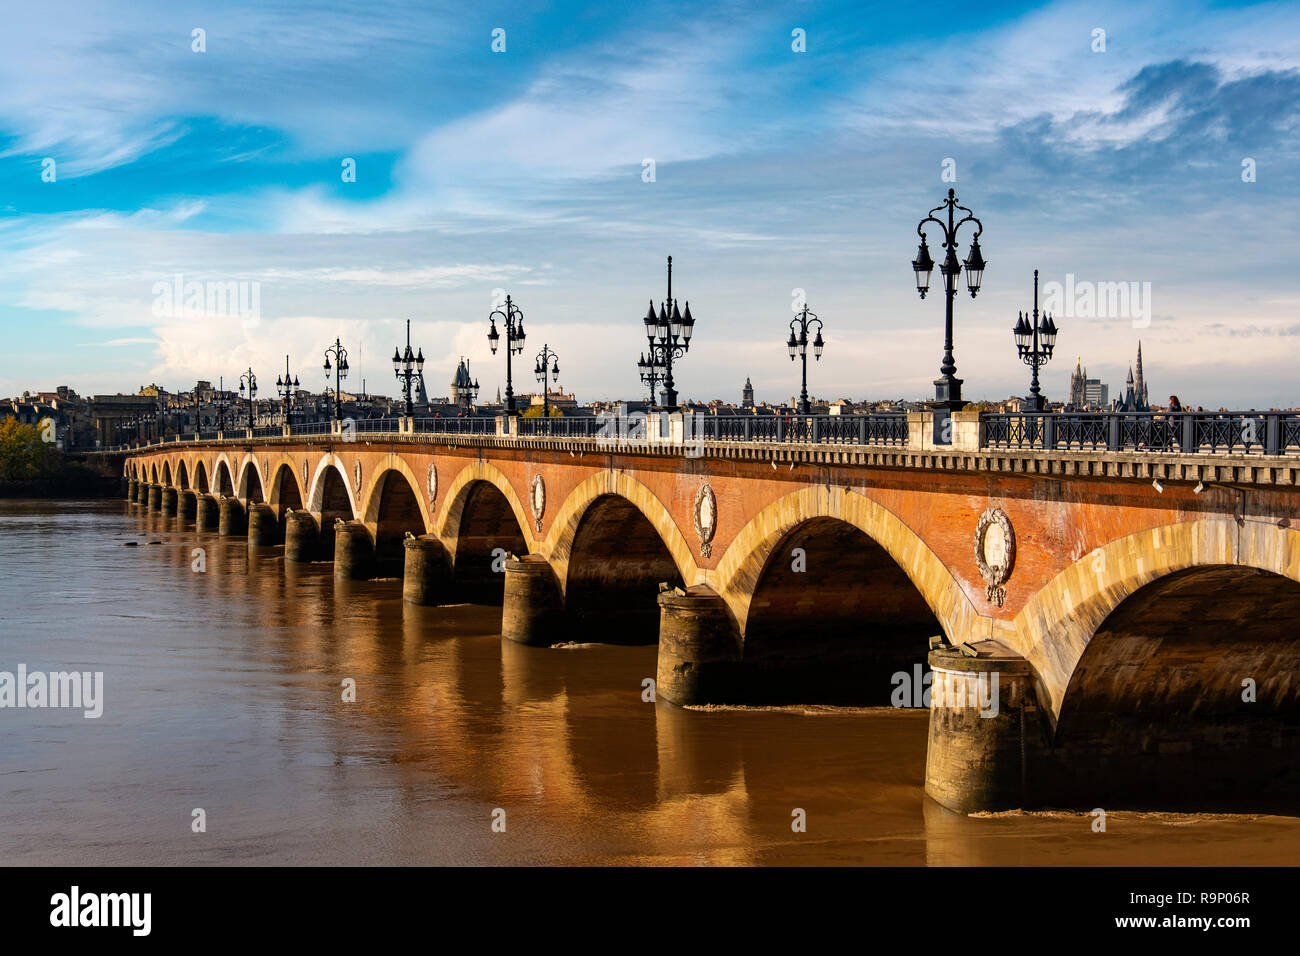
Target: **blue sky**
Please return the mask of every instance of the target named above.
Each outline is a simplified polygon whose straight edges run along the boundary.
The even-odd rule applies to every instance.
[[[287,4],[33,4],[11,12],[0,42],[0,315],[5,330],[0,395],[68,383],[86,394],[236,376],[250,364],[271,382],[288,353],[305,386],[321,386],[321,349],[340,335],[372,392],[395,392],[388,358],[409,317],[426,356],[431,394],[442,394],[462,354],[489,395],[505,377],[484,336],[495,290],[508,290],[526,311],[530,357],[546,341],[561,355],[562,384],[586,399],[639,395],[635,366],[646,300],[664,296],[664,256],[675,256],[675,292],[697,316],[696,339],[676,375],[683,398],[737,397],[747,375],[763,400],[789,399],[799,384],[784,347],[795,288],[826,323],[827,355],[810,373],[815,396],[929,396],[942,349],[942,298],[917,299],[910,270],[917,221],[952,187],[984,222],[985,288],[957,301],[956,357],[969,399],[1025,392],[1028,372],[1016,359],[1010,329],[1030,301],[1035,267],[1047,282],[1150,284],[1151,317],[1059,315],[1058,355],[1044,373],[1047,394],[1062,398],[1076,356],[1116,390],[1141,338],[1153,400],[1176,392],[1186,405],[1265,407],[1300,403],[1293,370],[1299,334],[1300,7],[1294,4],[1052,3],[927,5],[642,3],[617,9],[577,4]],[[155,283],[259,282],[261,320],[155,315]],[[356,160],[356,182],[341,179],[343,159]],[[495,28],[505,29],[505,53],[491,50]],[[793,30],[806,32],[806,52],[792,50]],[[205,30],[205,52],[192,50],[194,29]],[[55,160],[55,181],[42,181],[45,159]],[[655,181],[643,181],[644,159],[655,160]]]

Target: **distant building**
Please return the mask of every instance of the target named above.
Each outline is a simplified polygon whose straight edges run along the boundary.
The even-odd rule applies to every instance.
[[[479,388],[477,381],[471,378],[466,361],[462,356],[451,384],[451,403],[467,410],[472,406],[477,396]]]
[[[746,408],[754,408],[754,392],[752,384],[748,376],[742,391],[742,398],[741,407]]]
[[[1098,379],[1088,377],[1086,368],[1082,367],[1080,358],[1076,356],[1076,367],[1071,377],[1067,407],[1076,410],[1108,408],[1110,403],[1109,396],[1109,387]]]
[[[1109,390],[1108,385],[1102,383],[1097,379],[1086,379],[1084,396],[1085,400],[1085,407],[1097,409],[1108,407],[1109,403]]]
[[[1141,345],[1139,341],[1136,362],[1136,376],[1131,365],[1126,381],[1126,389],[1124,397],[1118,404],[1118,411],[1150,411],[1150,406],[1148,398],[1148,385],[1144,378]]]

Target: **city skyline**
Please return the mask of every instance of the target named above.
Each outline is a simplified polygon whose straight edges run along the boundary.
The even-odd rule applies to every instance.
[[[663,298],[662,257],[675,256],[674,294],[694,310],[697,336],[675,373],[683,399],[729,396],[754,375],[757,401],[785,401],[799,386],[782,345],[798,289],[826,323],[826,358],[810,371],[809,390],[824,396],[926,396],[940,361],[942,305],[916,298],[910,267],[917,221],[951,186],[985,223],[986,276],[979,299],[957,302],[955,358],[969,397],[1023,394],[1029,385],[1010,336],[1017,312],[1028,308],[1033,268],[1061,290],[1120,283],[1136,291],[1125,316],[1088,316],[1078,296],[1058,296],[1062,354],[1089,356],[1089,372],[1117,389],[1140,337],[1160,370],[1161,391],[1215,407],[1294,406],[1282,349],[1260,347],[1300,333],[1291,318],[1300,290],[1285,257],[1298,227],[1272,211],[1297,186],[1292,126],[1300,96],[1300,12],[1283,5],[1122,7],[1059,3],[1007,5],[919,21],[907,11],[879,11],[864,21],[848,5],[820,4],[746,18],[659,4],[591,25],[570,9],[534,15],[489,7],[472,19],[393,6],[361,15],[339,6],[331,30],[239,5],[219,14],[154,5],[112,16],[77,8],[92,29],[68,32],[21,12],[5,40],[0,99],[0,248],[9,263],[0,280],[0,316],[25,367],[0,369],[0,394],[67,381],[85,393],[122,391],[144,380],[188,382],[246,366],[276,368],[286,351],[306,370],[336,335],[353,342],[354,376],[388,382],[388,357],[408,318],[432,366],[471,360],[487,395],[506,377],[486,348],[487,316],[500,289],[522,306],[530,329],[568,357],[568,386],[595,400],[635,395],[644,300]],[[179,277],[184,282],[257,284],[257,317],[156,316],[159,292]],[[1041,372],[1047,397],[1066,397],[1073,368],[1058,359]],[[492,52],[496,28],[505,29],[504,52]]]

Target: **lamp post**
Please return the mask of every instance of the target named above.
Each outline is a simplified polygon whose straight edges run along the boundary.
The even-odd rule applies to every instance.
[[[495,310],[490,315],[490,329],[488,337],[492,353],[496,354],[500,337],[495,321],[497,317],[501,318],[506,331],[507,353],[506,414],[512,416],[516,415],[515,403],[512,382],[511,353],[523,352],[525,337],[522,312],[513,302],[511,297],[507,295],[504,308]]]
[[[648,358],[645,353],[641,353],[637,363],[641,382],[649,386],[650,398],[649,406],[653,407],[656,401],[656,383],[662,379],[659,373],[661,366],[655,359],[653,351]]]
[[[291,402],[293,393],[299,386],[297,376],[290,378],[289,357],[286,353],[285,373],[282,378],[277,376],[276,388],[282,399],[283,417],[282,424],[286,426],[290,424],[290,418]]]
[[[340,339],[336,338],[334,346],[326,349],[324,366],[327,382],[331,370],[335,371],[335,381],[333,397],[335,421],[341,421],[340,396],[341,381],[346,375],[349,369],[346,349],[342,347]],[[331,355],[335,361],[331,365]]]
[[[790,324],[790,336],[787,343],[788,352],[792,362],[797,356],[801,359],[802,369],[802,382],[799,406],[799,413],[805,415],[811,414],[807,388],[807,353],[809,342],[808,333],[812,324],[816,323],[816,334],[812,343],[815,359],[819,361],[822,355],[824,344],[822,337],[822,322],[815,314],[811,314],[806,303]]]
[[[1040,318],[1038,303],[1038,283],[1039,271],[1034,270],[1034,300],[1032,319],[1022,312],[1018,313],[1018,320],[1013,332],[1021,360],[1032,369],[1030,396],[1031,411],[1045,411],[1046,401],[1040,393],[1039,378],[1039,368],[1045,365],[1052,357],[1058,330],[1051,316],[1044,312]]]
[[[418,354],[413,354],[410,343],[410,319],[406,324],[406,336],[407,340],[404,354],[395,349],[393,360],[394,369],[396,377],[401,382],[405,399],[405,414],[409,419],[413,414],[413,406],[411,394],[413,380],[416,375],[422,372],[425,360],[420,349]]]
[[[249,419],[248,429],[252,430],[255,426],[254,418],[255,408],[255,397],[257,390],[256,378],[250,367],[241,377],[239,390],[242,398],[247,388]]]
[[[919,222],[917,232],[921,238],[917,258],[912,262],[919,294],[923,300],[929,288],[931,274],[935,264],[928,249],[925,227],[927,223],[933,223],[943,231],[942,247],[946,252],[940,271],[944,279],[946,304],[945,347],[940,369],[941,377],[934,381],[937,396],[933,407],[959,411],[965,404],[961,398],[962,380],[955,377],[956,366],[953,354],[953,310],[962,264],[958,262],[956,251],[957,234],[961,226],[968,222],[975,222],[976,230],[965,265],[967,286],[973,299],[978,294],[985,265],[979,245],[982,223],[965,207],[957,203],[954,190],[950,188],[946,199]],[[947,222],[935,217],[935,213],[946,210]],[[957,209],[966,214],[958,220],[955,215]]]
[[[224,378],[222,375],[219,379],[219,387],[214,402],[217,407],[218,415],[218,431],[223,433],[225,421],[225,410],[228,404],[228,400],[224,391]]]
[[[559,368],[558,363],[558,356],[544,343],[543,349],[536,357],[536,362],[534,372],[537,381],[543,385],[543,418],[549,418],[549,412],[548,371],[554,381],[558,383]]]
[[[663,379],[665,404],[662,409],[673,412],[678,410],[677,397],[672,371],[673,359],[683,357],[688,350],[693,330],[694,321],[687,302],[684,316],[678,309],[676,301],[672,297],[672,256],[667,256],[668,298],[662,303],[657,317],[651,300],[648,312],[643,320],[650,350],[650,361],[664,369]]]

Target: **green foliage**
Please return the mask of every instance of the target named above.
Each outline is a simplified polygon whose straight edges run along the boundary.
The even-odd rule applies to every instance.
[[[59,471],[60,459],[57,450],[52,444],[42,441],[38,428],[20,422],[15,418],[9,417],[0,422],[0,480],[11,481],[31,480],[50,477]]]

